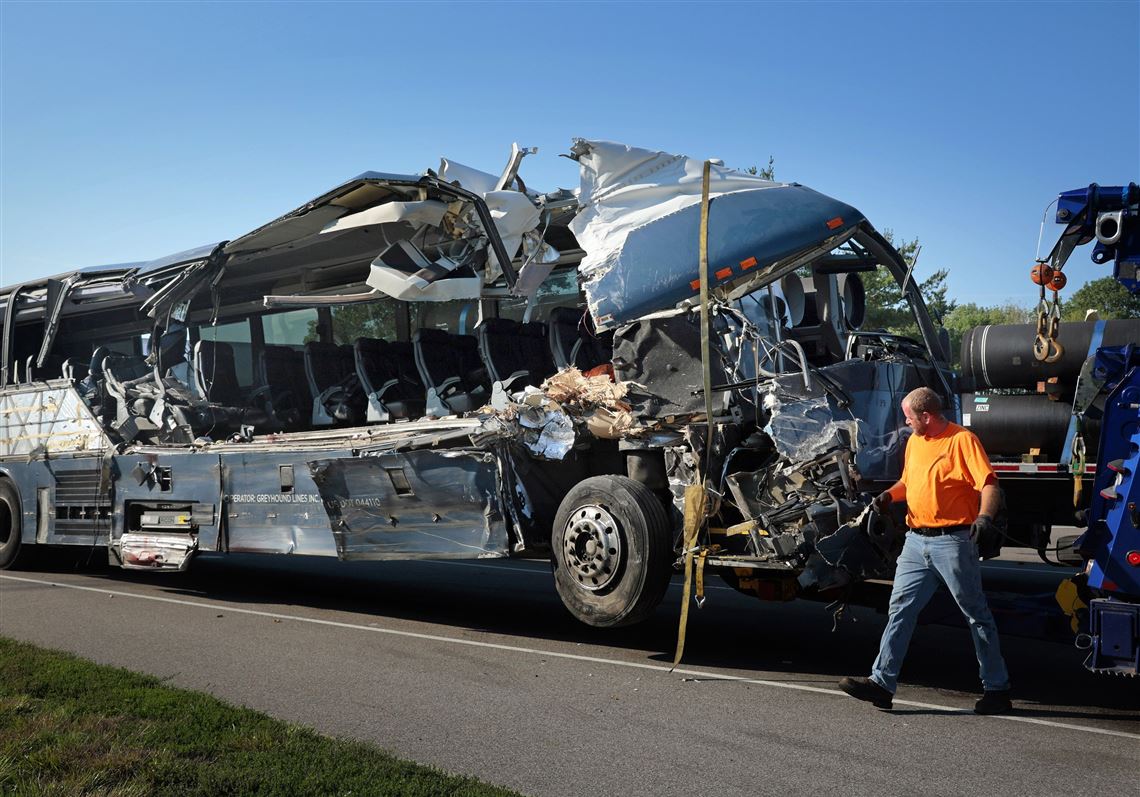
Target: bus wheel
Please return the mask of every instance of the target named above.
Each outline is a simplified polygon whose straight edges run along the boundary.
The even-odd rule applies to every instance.
[[[19,498],[14,486],[6,479],[0,477],[0,569],[10,569],[16,567],[20,559],[21,539],[21,512]]]
[[[631,625],[645,620],[661,600],[669,583],[673,558],[672,531],[665,508],[651,490],[639,482],[623,476],[609,475],[589,478],[576,485],[561,502],[553,524],[552,543],[556,588],[563,603],[576,618],[589,625],[600,627]]]

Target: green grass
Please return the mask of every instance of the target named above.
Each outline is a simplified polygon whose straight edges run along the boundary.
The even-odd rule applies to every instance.
[[[397,758],[363,743],[333,739],[248,709],[231,706],[204,694],[164,686],[157,678],[92,663],[75,657],[0,638],[0,795],[113,795],[117,797],[184,795],[425,795],[507,796],[515,793]]]

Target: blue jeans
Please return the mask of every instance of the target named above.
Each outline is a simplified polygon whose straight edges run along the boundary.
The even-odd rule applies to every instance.
[[[935,537],[924,537],[912,532],[906,534],[904,548],[897,561],[887,624],[882,637],[879,654],[872,668],[871,679],[892,693],[896,691],[899,672],[919,615],[936,590],[939,582],[945,584],[968,622],[980,668],[980,675],[985,691],[1009,689],[1009,677],[1000,649],[996,626],[982,590],[981,573],[976,545],[969,537],[968,530]]]

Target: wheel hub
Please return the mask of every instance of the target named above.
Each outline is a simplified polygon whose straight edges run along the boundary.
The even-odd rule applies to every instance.
[[[590,591],[598,591],[610,584],[617,575],[623,552],[617,522],[607,510],[597,505],[587,505],[576,509],[568,521],[563,533],[563,549],[567,570],[579,586]]]

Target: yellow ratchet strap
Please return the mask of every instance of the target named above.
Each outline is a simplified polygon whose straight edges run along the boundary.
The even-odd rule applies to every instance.
[[[710,549],[706,547],[702,547],[697,560],[696,569],[696,573],[695,602],[700,609],[705,601],[704,588],[704,570],[706,562]]]
[[[703,485],[688,485],[685,490],[684,508],[683,542],[685,550],[685,564],[682,603],[673,669],[680,663],[684,648],[690,598],[693,578],[693,566],[694,552],[697,546],[697,538],[705,516],[708,497]]]
[[[693,573],[693,558],[700,530],[705,521],[708,495],[704,485],[704,475],[707,471],[713,448],[713,431],[708,300],[708,235],[711,162],[706,160],[703,165],[699,239],[699,270],[701,325],[701,348],[706,419],[706,448],[699,472],[700,484],[687,485],[685,493],[683,540],[685,560],[682,604],[673,670],[680,663],[684,648]]]

